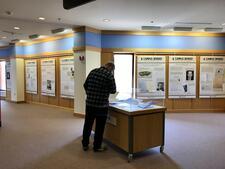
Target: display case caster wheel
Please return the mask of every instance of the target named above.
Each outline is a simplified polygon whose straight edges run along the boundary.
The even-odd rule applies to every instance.
[[[133,159],[133,154],[128,154],[128,163],[132,161]]]
[[[163,153],[164,149],[164,146],[160,146],[160,153]]]

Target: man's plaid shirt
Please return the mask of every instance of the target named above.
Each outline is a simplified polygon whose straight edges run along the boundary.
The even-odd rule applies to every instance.
[[[104,67],[100,67],[95,69],[90,72],[84,84],[84,86],[87,96],[86,101],[86,105],[94,107],[100,107],[98,108],[104,107],[108,107],[109,103],[108,98],[109,98],[109,94],[113,94],[116,93],[116,89],[115,80],[113,75],[109,70]]]

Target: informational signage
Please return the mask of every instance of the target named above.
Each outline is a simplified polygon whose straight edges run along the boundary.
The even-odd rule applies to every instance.
[[[30,60],[25,62],[26,76],[26,93],[37,94],[37,61],[35,60]]]
[[[169,98],[196,98],[196,57],[194,56],[170,56],[169,59]]]
[[[55,96],[55,59],[48,59],[44,60],[41,60],[41,82],[42,80],[41,87],[41,91],[42,95],[53,96]]]
[[[200,60],[200,98],[224,98],[225,96],[225,57],[223,56],[202,56]]]
[[[165,98],[165,56],[143,56],[139,55],[137,58],[137,97],[140,98],[162,99]]]
[[[11,63],[12,62],[8,61],[6,63],[6,89],[10,91],[11,89]]]
[[[61,97],[70,98],[74,98],[74,66],[74,58],[72,57],[68,57],[70,58],[62,58],[60,61],[60,75],[61,83],[60,81],[61,87]]]

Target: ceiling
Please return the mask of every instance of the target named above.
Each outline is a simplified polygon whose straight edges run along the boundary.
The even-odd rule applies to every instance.
[[[71,28],[84,25],[96,28],[102,30],[141,30],[141,26],[160,26],[162,31],[170,31],[175,26],[182,26],[193,27],[193,31],[202,31],[203,28],[208,27],[216,27],[223,28],[223,32],[225,32],[225,25],[221,25],[225,22],[225,0],[179,0],[166,0],[168,1],[161,0],[98,0],[70,10],[63,10],[63,0],[0,0],[0,45],[10,41],[13,39],[28,39],[28,35],[34,34],[47,35],[52,35],[50,30],[63,27],[64,28]],[[43,21],[38,20],[40,16],[44,17],[47,19]],[[14,30],[15,25],[21,28],[20,30]],[[10,15],[6,14],[6,11],[10,11],[14,14]],[[104,22],[103,19],[109,19],[109,22]],[[6,39],[2,39],[3,36],[7,37]]]

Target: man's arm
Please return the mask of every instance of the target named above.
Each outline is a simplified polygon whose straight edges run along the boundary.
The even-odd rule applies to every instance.
[[[111,94],[115,94],[116,92],[116,87],[115,80],[113,75],[111,75],[110,78],[109,93]]]

